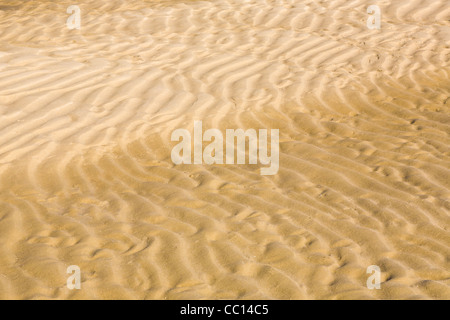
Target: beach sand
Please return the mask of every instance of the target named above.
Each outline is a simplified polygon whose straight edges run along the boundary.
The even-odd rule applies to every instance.
[[[448,0],[319,1],[303,0],[117,1],[2,1],[0,7],[0,242],[0,299],[450,299],[450,8]],[[171,133],[178,128],[192,129],[195,120],[202,120],[204,129],[280,129],[280,170],[275,176],[261,176],[258,165],[173,165]],[[75,3],[81,8],[81,30],[66,28],[67,7]],[[82,290],[69,290],[66,285],[69,265],[81,267]],[[379,4],[382,14],[381,30],[369,30],[367,6]],[[372,265],[381,267],[381,290],[369,290],[367,268]]]

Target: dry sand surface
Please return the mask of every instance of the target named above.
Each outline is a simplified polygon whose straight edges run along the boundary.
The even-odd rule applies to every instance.
[[[122,0],[34,1],[0,1],[0,299],[209,299],[450,299],[450,8],[448,0],[238,0],[178,1]],[[175,144],[169,137],[176,128],[192,129],[194,120],[202,120],[204,128],[280,129],[280,170],[276,176],[260,176],[261,165],[173,165],[170,154]],[[68,290],[66,267],[77,264],[82,270],[82,290]],[[378,4],[382,11],[382,30],[367,29],[368,5]],[[67,29],[67,6],[75,4],[81,6],[81,30]],[[368,290],[366,268],[373,264],[381,268],[381,290]]]

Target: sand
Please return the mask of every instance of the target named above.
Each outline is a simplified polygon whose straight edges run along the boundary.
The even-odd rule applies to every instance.
[[[211,0],[207,1],[77,0],[82,12],[81,30],[68,30],[66,9],[73,1],[2,1],[0,8],[0,242],[0,299],[450,299],[450,7],[447,0],[320,1],[306,0]],[[174,165],[171,159],[171,132],[178,128],[192,129],[195,120],[202,120],[204,128],[280,129],[280,169],[276,176],[260,176],[260,165]],[[366,24],[368,5],[378,4],[382,12],[381,30],[369,30]],[[82,290],[68,290],[66,268],[74,264],[81,268]],[[366,269],[373,264],[381,268],[381,290],[368,290]]]

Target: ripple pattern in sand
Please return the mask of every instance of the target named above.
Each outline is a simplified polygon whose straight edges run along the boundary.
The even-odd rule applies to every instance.
[[[450,9],[445,1],[384,1],[382,31],[370,31],[366,27],[368,1],[246,1],[228,0],[206,1],[84,1],[79,1],[84,15],[80,32],[64,29],[68,1],[11,2],[0,8],[0,235],[0,298],[127,298],[168,299],[234,298],[325,299],[368,298],[450,298],[450,115],[449,61],[450,57]],[[204,120],[204,128],[281,128],[281,166],[278,176],[260,177],[258,166],[174,166],[170,159],[170,132],[177,128],[191,128],[194,119]],[[72,292],[65,287],[66,268],[75,263],[83,270],[83,290]],[[366,288],[366,267],[375,264],[382,268],[382,290],[372,292]]]

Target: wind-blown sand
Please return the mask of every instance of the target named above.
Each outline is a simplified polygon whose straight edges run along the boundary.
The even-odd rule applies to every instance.
[[[321,1],[305,0],[213,0],[207,1],[81,0],[74,1],[1,1],[0,9],[0,242],[0,299],[207,299],[450,299],[450,8],[448,0]],[[169,136],[176,128],[192,129],[194,120],[202,120],[204,128],[280,129],[280,170],[276,176],[260,176],[260,165],[174,165],[169,155],[174,145]],[[382,30],[367,29],[367,7],[374,3],[382,8]],[[69,290],[66,286],[67,266],[78,265],[82,272],[82,290]],[[81,30],[66,29],[67,6],[77,4],[82,10]],[[368,290],[366,268],[377,264],[382,270],[381,290]]]

